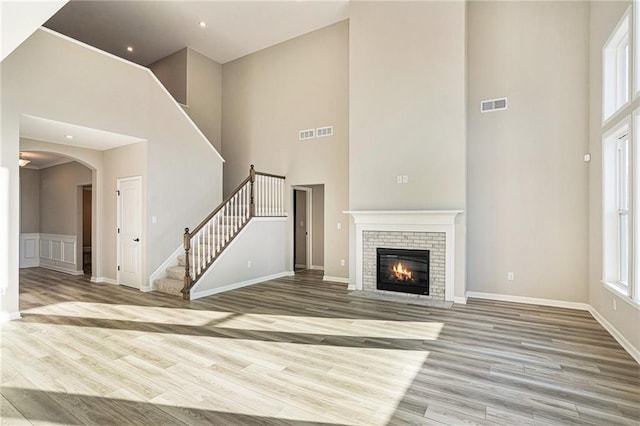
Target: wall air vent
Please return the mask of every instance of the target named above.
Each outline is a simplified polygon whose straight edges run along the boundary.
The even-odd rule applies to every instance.
[[[503,110],[507,109],[507,98],[500,98],[497,99],[481,101],[481,113]]]
[[[323,137],[332,136],[333,134],[333,126],[324,126],[326,127],[321,127],[316,129],[316,136],[319,137]]]
[[[300,130],[299,133],[299,140],[304,140],[311,139],[315,138],[315,129],[308,129],[304,130]]]

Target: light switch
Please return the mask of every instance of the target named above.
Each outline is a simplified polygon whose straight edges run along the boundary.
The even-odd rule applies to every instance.
[[[341,222],[337,222],[337,229],[340,230],[341,230],[342,227]]]
[[[157,224],[158,221],[157,216],[152,216],[152,224]]]

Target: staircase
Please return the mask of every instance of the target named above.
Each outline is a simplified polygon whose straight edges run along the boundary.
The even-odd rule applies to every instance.
[[[284,185],[285,177],[256,171],[251,164],[248,177],[209,215],[192,231],[186,228],[183,239],[185,253],[177,256],[175,265],[166,268],[166,277],[154,280],[153,290],[175,295],[182,295],[185,300],[190,300],[190,291],[196,283],[214,264],[221,254],[230,246],[234,239],[254,217],[281,217],[286,216],[285,209]]]

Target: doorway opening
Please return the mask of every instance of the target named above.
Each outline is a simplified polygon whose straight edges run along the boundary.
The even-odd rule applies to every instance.
[[[82,220],[82,267],[85,275],[91,277],[92,269],[92,238],[91,234],[92,226],[92,185],[84,185],[82,188],[82,210],[81,214]]]
[[[301,185],[293,187],[293,266],[296,273],[304,271],[315,270],[324,271],[324,184],[315,184],[313,185]]]

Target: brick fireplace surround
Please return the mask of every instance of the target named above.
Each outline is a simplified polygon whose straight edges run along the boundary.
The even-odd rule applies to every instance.
[[[408,296],[440,301],[454,301],[455,241],[455,217],[463,211],[457,210],[424,210],[422,211],[348,211],[354,218],[356,230],[356,275],[355,286],[351,285],[350,289],[388,293],[376,289],[376,248],[381,247],[390,248],[430,250],[430,295],[406,295]],[[397,295],[402,293],[392,292]]]

